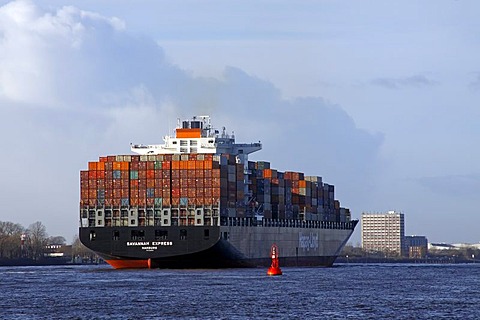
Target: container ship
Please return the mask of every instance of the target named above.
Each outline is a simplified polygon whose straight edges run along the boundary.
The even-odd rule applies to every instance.
[[[80,171],[80,240],[87,247],[95,252],[114,268],[214,268],[270,266],[270,248],[274,243],[278,247],[280,266],[331,266],[353,232],[358,220],[352,220],[349,209],[341,207],[334,194],[334,186],[326,183],[318,176],[307,176],[302,172],[274,170],[267,161],[248,161],[248,155],[262,149],[261,143],[236,143],[234,134],[213,127],[209,116],[199,116],[183,121],[179,121],[174,135],[163,137],[164,143],[156,145],[131,144],[130,149],[135,154],[98,157],[98,161],[88,163],[88,170]]]

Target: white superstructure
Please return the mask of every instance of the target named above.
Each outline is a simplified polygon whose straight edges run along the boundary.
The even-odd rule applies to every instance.
[[[179,121],[175,130],[175,137],[167,135],[163,138],[164,144],[151,145],[135,144],[131,144],[131,150],[136,153],[143,155],[170,154],[227,154],[236,155],[240,163],[245,163],[248,154],[261,150],[262,146],[260,142],[247,144],[239,144],[235,143],[235,137],[233,133],[229,135],[224,126],[221,133],[212,127],[209,116],[196,116],[189,120]]]

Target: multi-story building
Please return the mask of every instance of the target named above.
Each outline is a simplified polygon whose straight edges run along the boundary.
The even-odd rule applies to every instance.
[[[389,211],[385,214],[375,213],[362,213],[361,220],[361,236],[363,251],[370,252],[382,253],[389,257],[396,256],[405,256],[406,254],[404,219],[404,214],[394,211]]]
[[[428,251],[428,241],[426,237],[424,236],[406,236],[405,238],[406,246],[408,250],[408,256],[411,258],[423,258],[427,255]]]

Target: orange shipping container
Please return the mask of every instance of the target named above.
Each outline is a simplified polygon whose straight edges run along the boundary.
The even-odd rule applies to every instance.
[[[204,169],[204,161],[202,160],[199,160],[195,161],[195,169],[199,170],[200,169]]]
[[[272,178],[272,169],[263,169],[263,177],[266,178]]]
[[[180,168],[180,161],[178,161],[172,160],[171,163],[171,169],[174,170],[179,170]]]
[[[97,199],[97,189],[89,189],[88,192],[88,199]]]
[[[105,162],[97,162],[96,165],[96,170],[100,171],[104,171],[105,169]]]
[[[199,128],[189,129],[177,128],[176,131],[176,138],[201,138],[201,129]]]
[[[121,169],[119,170],[124,171],[128,171],[129,169],[129,162],[121,162]]]
[[[155,186],[155,179],[148,179],[147,182],[146,186],[148,187],[146,188],[154,188]]]
[[[91,171],[95,171],[97,167],[97,162],[89,162],[88,165],[88,170]]]
[[[211,169],[213,168],[212,164],[212,160],[205,160],[204,162],[203,160],[203,165],[204,169]]]

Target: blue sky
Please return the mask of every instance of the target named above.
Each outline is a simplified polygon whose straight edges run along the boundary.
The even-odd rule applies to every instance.
[[[195,114],[211,114],[215,125],[234,130],[238,141],[263,141],[264,149],[250,157],[255,160],[267,160],[280,170],[298,170],[310,175],[319,175],[336,186],[337,198],[359,218],[362,212],[403,211],[406,221],[406,234],[426,235],[433,242],[478,242],[480,174],[478,139],[480,132],[480,23],[477,16],[480,8],[478,1],[294,1],[143,1],[0,1],[0,114],[3,120],[0,130],[5,144],[0,163],[2,169],[0,220],[19,222],[26,226],[38,220],[43,221],[51,235],[60,234],[72,239],[78,225],[79,171],[87,168],[87,162],[104,155],[129,153],[129,143],[157,143],[174,126],[177,117],[189,117]],[[360,242],[358,229],[351,242]]]

